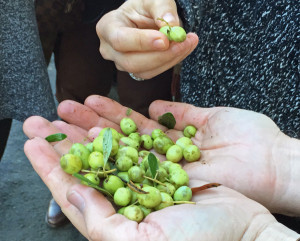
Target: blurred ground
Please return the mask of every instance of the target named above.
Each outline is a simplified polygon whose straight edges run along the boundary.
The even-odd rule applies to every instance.
[[[0,163],[0,241],[81,241],[86,240],[70,223],[62,227],[54,229],[47,226],[44,220],[46,212],[51,195],[47,188],[33,169],[30,163],[24,153],[23,148],[24,144],[27,139],[22,130],[22,123],[18,121],[13,121],[12,127],[6,149],[3,157]],[[54,91],[55,85],[55,77],[56,73],[52,57],[52,60],[48,68],[49,76]],[[111,98],[117,99],[118,98],[114,87],[110,94]]]

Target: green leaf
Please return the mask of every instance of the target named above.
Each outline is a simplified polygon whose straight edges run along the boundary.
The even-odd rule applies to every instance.
[[[63,140],[68,136],[65,134],[61,133],[58,133],[50,135],[45,138],[48,142],[54,142]]]
[[[105,167],[110,155],[112,148],[112,140],[113,142],[112,136],[112,132],[110,128],[107,128],[103,136],[103,151],[104,163],[104,167]]]
[[[131,107],[130,109],[129,107],[126,112],[126,116],[130,116],[130,115],[132,111]]]
[[[169,129],[173,129],[175,127],[176,123],[176,122],[175,118],[171,112],[168,112],[158,117],[158,122],[162,125],[163,125]]]
[[[88,179],[84,177],[84,176],[77,173],[73,174],[73,176],[77,178],[78,178],[78,179],[87,183],[88,183],[88,187],[89,186],[96,189],[105,195],[109,196],[109,197],[113,198],[113,196],[106,190],[93,183]]]
[[[153,179],[155,179],[156,174],[158,169],[158,164],[156,156],[153,153],[149,153],[148,158],[148,162],[151,174]]]
[[[169,129],[173,129],[176,124],[176,122],[175,118],[171,112],[168,112],[158,117],[158,123],[168,128]]]

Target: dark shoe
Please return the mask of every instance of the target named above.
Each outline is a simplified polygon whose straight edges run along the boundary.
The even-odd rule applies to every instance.
[[[49,226],[53,228],[59,227],[69,222],[68,218],[65,216],[60,207],[53,198],[52,198],[49,203],[49,206],[47,211],[45,220],[48,225]]]

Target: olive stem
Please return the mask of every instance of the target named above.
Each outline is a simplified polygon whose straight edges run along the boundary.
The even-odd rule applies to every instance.
[[[169,26],[170,26],[168,22],[162,18],[158,18],[156,19],[164,22]]]
[[[169,31],[171,31],[171,27],[167,21],[162,18],[157,18],[157,20],[159,20],[165,22],[169,28]]]
[[[174,204],[196,204],[196,202],[188,201],[173,201]]]
[[[105,174],[110,173],[111,173],[117,170],[116,168],[114,169],[112,169],[108,171],[102,172],[104,171],[99,171],[85,170],[86,169],[81,170],[81,172],[85,172],[97,174],[102,174],[107,173]]]
[[[165,186],[167,185],[155,179],[148,177],[144,175],[143,177],[157,183],[161,185]]]

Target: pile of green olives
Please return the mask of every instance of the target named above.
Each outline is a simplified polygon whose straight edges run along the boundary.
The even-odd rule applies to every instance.
[[[81,183],[89,186],[96,185],[102,188],[111,195],[107,198],[114,204],[117,212],[136,222],[141,222],[149,213],[174,205],[186,203],[191,203],[192,195],[192,191],[189,186],[189,176],[179,163],[182,159],[188,162],[193,162],[199,160],[201,154],[199,148],[193,144],[191,137],[195,136],[197,129],[193,126],[187,126],[183,131],[184,136],[178,139],[174,142],[160,129],[154,129],[150,135],[145,134],[141,135],[138,131],[137,125],[130,117],[124,117],[120,123],[121,133],[112,128],[105,127],[93,141],[85,145],[78,143],[74,143],[67,154],[63,155],[60,160],[60,165],[65,172],[71,174],[78,173],[84,177],[86,181],[81,180]],[[104,144],[107,130],[111,130],[111,150],[107,161],[105,161],[105,155]],[[156,152],[166,156],[166,160],[160,161],[157,156],[149,151],[154,149]],[[150,167],[149,155],[154,156],[155,171],[153,174],[153,161]]]

